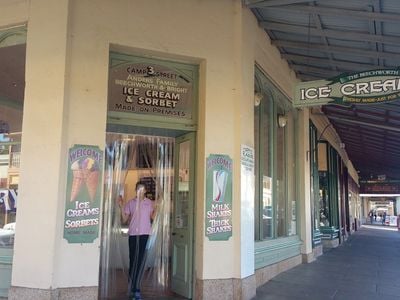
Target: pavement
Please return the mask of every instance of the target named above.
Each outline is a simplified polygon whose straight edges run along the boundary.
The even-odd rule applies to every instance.
[[[296,300],[302,299],[307,300],[330,299],[347,300],[368,300],[372,299],[387,300],[400,299],[400,231],[393,227],[372,225],[364,225],[351,235],[346,242],[342,243],[339,247],[326,251],[312,263],[304,264],[298,266],[280,274],[262,286],[257,289],[257,296],[252,300],[287,300],[291,299]]]

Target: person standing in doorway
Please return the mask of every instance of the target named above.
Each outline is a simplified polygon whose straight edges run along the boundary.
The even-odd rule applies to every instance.
[[[141,299],[140,287],[141,279],[143,274],[145,262],[145,250],[148,239],[151,232],[152,220],[154,219],[156,211],[153,201],[145,197],[146,191],[145,183],[139,182],[136,185],[136,197],[130,200],[124,205],[122,197],[119,197],[118,202],[121,212],[122,222],[125,223],[129,222],[129,227],[128,231],[129,237],[129,290],[130,296],[134,299]]]
[[[385,211],[382,216],[382,225],[385,225],[386,217],[387,213],[386,215],[386,211]]]

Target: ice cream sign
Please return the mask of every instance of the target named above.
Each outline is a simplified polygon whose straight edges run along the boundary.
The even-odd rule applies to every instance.
[[[377,70],[367,71],[349,74],[344,74],[332,79],[307,82],[302,82],[296,86],[294,103],[294,107],[316,106],[320,105],[333,104],[349,105],[358,104],[362,105],[369,104],[374,104],[394,101],[400,99],[400,69],[389,69],[385,70]]]
[[[80,145],[76,145],[69,150],[68,159],[68,167],[67,188],[64,223],[64,237],[70,243],[91,243],[98,237],[100,212],[101,180],[103,161],[103,152],[96,146]]]
[[[215,241],[220,240],[228,240],[232,235],[232,160],[229,156],[223,155],[218,155],[212,154],[207,159],[206,195],[206,208],[205,231],[206,236],[211,240]]]
[[[109,86],[108,109],[110,111],[162,116],[183,119],[191,119],[192,117],[195,78],[197,78],[197,66],[168,62],[161,60],[129,56],[123,64],[120,58],[114,60],[116,61],[115,66],[112,58],[109,74]]]

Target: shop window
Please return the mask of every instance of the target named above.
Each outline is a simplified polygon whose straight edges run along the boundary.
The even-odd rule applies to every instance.
[[[254,113],[255,166],[256,183],[255,200],[255,240],[265,240],[289,236],[297,234],[296,225],[295,177],[294,140],[294,135],[293,116],[284,105],[280,103],[279,98],[275,97],[278,91],[272,91],[265,90],[256,92],[262,100],[255,104]]]
[[[0,253],[4,253],[13,248],[17,207],[17,200],[20,169],[20,150],[24,96],[25,68],[26,30],[25,26],[8,29],[0,30],[0,74],[5,75],[0,77],[0,186]],[[0,283],[0,297],[4,296],[2,289]]]
[[[330,226],[330,215],[328,184],[328,172],[327,143],[323,142],[319,142],[317,148],[318,146],[318,163],[319,185],[319,202],[317,207],[318,211],[317,217],[319,218],[318,221],[320,226]]]
[[[311,164],[312,178],[311,176],[313,191],[311,195],[313,208],[314,231],[324,227],[334,227],[338,228],[338,197],[339,193],[338,178],[338,163],[340,158],[334,148],[327,142],[316,139],[317,135],[317,130],[313,124],[310,131],[316,133],[311,135],[311,145],[313,150],[311,155],[313,163]]]

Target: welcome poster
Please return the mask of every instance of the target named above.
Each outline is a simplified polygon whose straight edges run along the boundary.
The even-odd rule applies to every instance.
[[[68,159],[68,168],[67,187],[65,211],[64,226],[64,238],[70,243],[92,243],[98,236],[99,230],[100,207],[102,168],[103,170],[103,152],[97,146],[83,145],[75,145],[69,150]]]

